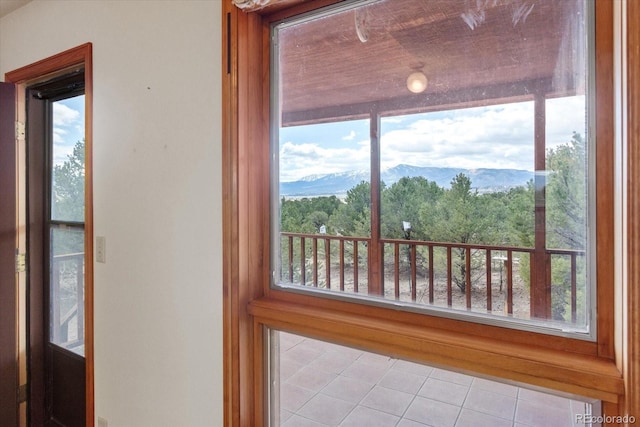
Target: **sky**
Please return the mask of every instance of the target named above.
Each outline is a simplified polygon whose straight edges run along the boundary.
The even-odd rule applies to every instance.
[[[383,118],[381,122],[381,165],[383,169],[400,164],[419,166],[454,167],[467,169],[486,168],[533,170],[533,153],[534,117],[533,102],[519,103],[422,114]],[[325,124],[280,128],[280,181],[285,182],[295,181],[308,176],[369,169],[370,152],[368,119]],[[574,131],[585,136],[585,100],[583,96],[547,100],[546,111],[546,143],[548,149],[569,142]]]
[[[54,165],[62,164],[73,152],[73,148],[78,141],[84,139],[84,95],[53,102],[53,159]]]

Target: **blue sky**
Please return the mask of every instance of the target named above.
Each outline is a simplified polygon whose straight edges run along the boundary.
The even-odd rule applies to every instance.
[[[53,139],[54,147],[53,152],[54,160],[54,165],[63,163],[73,151],[76,142],[84,138],[84,95],[55,102],[53,105]]]
[[[471,169],[480,168],[518,169],[533,170],[533,152],[534,118],[532,102],[518,103],[395,117],[382,118],[381,163],[384,169],[403,163],[418,166],[458,167]],[[370,159],[369,124],[366,120],[283,128],[280,131],[280,180],[285,182],[298,180],[306,176],[368,169]],[[547,100],[546,109],[546,130],[547,148],[552,148],[570,141],[573,131],[585,135],[585,102],[583,96]]]

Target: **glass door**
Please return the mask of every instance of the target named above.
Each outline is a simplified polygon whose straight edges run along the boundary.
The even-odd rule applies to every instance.
[[[67,427],[84,426],[86,417],[85,302],[85,104],[83,73],[76,73],[28,88],[27,142],[28,172],[27,186],[28,200],[29,267],[28,274],[30,323],[29,338],[29,424],[34,425],[59,425]]]
[[[48,223],[49,251],[49,338],[50,342],[84,357],[84,178],[84,94],[52,102],[52,138],[49,175],[49,219]]]

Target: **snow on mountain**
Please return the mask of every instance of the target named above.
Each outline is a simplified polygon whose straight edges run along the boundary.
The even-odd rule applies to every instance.
[[[381,171],[381,178],[388,187],[403,177],[416,177],[420,176],[435,182],[443,188],[450,188],[451,180],[458,174],[463,173],[471,179],[472,186],[482,193],[507,190],[514,187],[526,185],[529,180],[533,179],[534,173],[530,171],[513,169],[471,169],[436,167],[421,167],[402,164]],[[347,191],[364,181],[368,182],[370,178],[368,171],[349,171],[340,173],[307,176],[297,181],[280,183],[280,195],[288,197],[306,197],[335,195],[339,197],[346,195]]]

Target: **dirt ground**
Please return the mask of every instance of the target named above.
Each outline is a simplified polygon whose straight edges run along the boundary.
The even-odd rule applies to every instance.
[[[486,277],[478,278],[473,282],[471,292],[471,307],[469,311],[528,320],[530,311],[529,302],[529,289],[521,278],[516,265],[513,274],[512,297],[512,315],[507,314],[507,286],[506,273],[498,268],[492,268],[491,289],[491,311],[487,307],[487,300]],[[447,308],[447,277],[434,277],[433,303],[429,303],[429,279],[424,275],[417,275],[416,304]],[[399,275],[399,301],[411,303],[410,271],[402,271]],[[452,282],[451,291],[451,308],[455,310],[468,311],[465,294]],[[396,300],[395,283],[395,278],[393,274],[385,274],[385,300]],[[346,266],[344,276],[343,293],[354,293],[353,269]],[[358,295],[368,295],[367,276],[366,269],[360,268],[358,275]],[[340,292],[340,275],[338,266],[331,266],[331,274],[330,289]],[[326,281],[324,275],[324,268],[320,267],[318,288],[326,288]],[[307,281],[312,277],[308,274]]]

